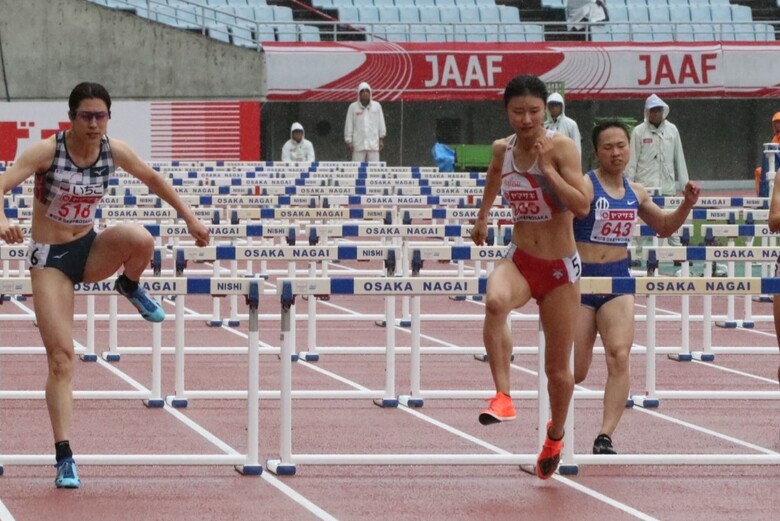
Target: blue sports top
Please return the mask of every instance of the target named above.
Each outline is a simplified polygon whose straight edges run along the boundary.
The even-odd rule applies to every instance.
[[[626,194],[620,199],[614,198],[608,194],[598,180],[595,171],[591,170],[587,174],[593,185],[594,195],[590,211],[585,219],[574,219],[574,233],[576,242],[618,245],[627,246],[633,235],[637,221],[638,207],[637,197],[626,177],[622,178]]]

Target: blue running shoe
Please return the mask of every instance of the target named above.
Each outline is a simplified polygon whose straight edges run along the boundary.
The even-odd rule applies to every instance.
[[[115,283],[115,290],[128,299],[139,312],[144,319],[151,322],[162,322],[165,318],[165,312],[156,300],[152,299],[140,284],[135,291],[131,293],[125,292],[121,284]]]
[[[65,458],[56,464],[57,474],[55,480],[55,484],[57,488],[62,488],[75,489],[80,487],[80,480],[78,476],[76,463],[73,458]]]

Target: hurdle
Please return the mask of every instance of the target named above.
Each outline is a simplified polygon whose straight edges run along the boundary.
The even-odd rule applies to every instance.
[[[441,295],[485,293],[486,278],[426,278],[389,278],[382,281],[357,277],[350,279],[285,279],[276,281],[281,298],[282,350],[280,369],[280,413],[279,457],[267,460],[266,468],[276,474],[295,475],[298,465],[484,465],[491,464],[530,465],[535,462],[536,454],[294,454],[292,450],[292,400],[295,394],[291,387],[292,347],[289,336],[292,324],[290,311],[296,296],[322,294],[378,295],[393,298],[399,295]],[[752,455],[745,459],[742,454],[658,455],[577,455],[570,451],[563,455],[561,473],[576,473],[578,464],[638,464],[657,465],[700,464],[715,465],[738,464],[780,464],[780,454]],[[716,279],[644,277],[636,278],[581,278],[583,292],[594,293],[643,294],[650,298],[667,293],[670,287],[677,288],[676,293],[702,294],[723,293],[718,287],[724,281]],[[647,361],[648,380],[645,395],[633,397],[636,403],[646,407],[656,405],[659,398],[692,399],[780,399],[780,391],[763,392],[741,391],[660,391],[655,388],[655,365],[653,317],[651,312],[649,319]],[[780,279],[752,279],[746,291],[780,292]],[[540,433],[547,413],[542,409],[543,397],[536,391],[513,393],[513,397],[538,398],[540,405]],[[392,339],[388,335],[386,379],[392,374],[395,361]],[[418,406],[427,393],[423,391],[403,398],[401,405]],[[565,446],[573,447],[573,432],[570,415],[567,425]],[[599,398],[603,393],[574,391],[574,398]],[[395,389],[386,380],[386,390]],[[456,397],[472,396],[464,392]],[[383,401],[392,401],[388,395]],[[418,362],[420,356],[412,356]],[[540,376],[544,372],[540,365]]]
[[[175,295],[181,298],[188,294],[207,294],[213,291],[245,295],[250,313],[248,341],[248,366],[247,371],[248,389],[245,397],[247,401],[247,454],[231,452],[217,455],[182,454],[108,455],[79,455],[79,463],[83,465],[232,465],[243,475],[260,475],[264,469],[259,462],[259,331],[257,317],[260,296],[259,281],[240,279],[213,281],[209,279],[179,278],[144,279],[143,284],[151,292],[158,294]],[[161,395],[161,354],[158,341],[161,324],[157,323],[155,327],[155,343],[152,359],[152,389],[143,391],[74,391],[74,399],[100,399],[141,398],[148,407],[165,407]],[[0,476],[4,465],[52,465],[52,455],[24,455],[0,454]],[[2,278],[0,282],[0,292],[10,291],[25,294],[32,294],[30,278]],[[0,391],[0,398],[11,399],[44,399],[44,391]],[[83,288],[76,291],[77,295],[103,294],[102,285],[88,289]]]

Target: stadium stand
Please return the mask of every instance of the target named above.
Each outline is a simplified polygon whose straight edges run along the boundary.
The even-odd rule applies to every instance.
[[[769,21],[780,21],[780,0],[742,0],[738,3],[727,0],[612,0],[608,3],[610,22],[591,25],[585,33],[573,34],[565,31],[565,0],[178,0],[89,0],[101,5],[131,12],[153,21],[205,34],[218,40],[254,49],[264,42],[277,41],[282,42],[340,40],[439,42],[477,42],[481,41],[534,42],[549,40],[589,39],[599,42],[642,41],[757,41],[774,40],[777,28]]]

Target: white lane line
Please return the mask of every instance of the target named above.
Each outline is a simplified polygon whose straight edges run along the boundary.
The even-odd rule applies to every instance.
[[[0,500],[0,521],[15,521],[15,519],[11,513],[7,508],[4,503]]]
[[[320,519],[329,521],[336,520],[333,516],[298,492],[283,483],[269,472],[265,471],[259,476],[301,506]],[[206,429],[179,411],[166,404],[163,409],[205,439],[227,454],[234,455],[240,455],[240,453]],[[149,390],[130,376],[100,358],[96,361],[103,367],[138,390],[148,392]]]
[[[668,415],[656,412],[656,411],[640,407],[636,408],[638,411],[685,427],[710,436],[747,448],[766,454],[774,455],[779,453],[776,451],[747,442],[689,422],[672,417]]]
[[[657,521],[657,519],[617,500],[565,477],[556,474],[552,477],[559,482],[606,504],[644,521]],[[435,426],[486,449],[499,454],[510,454],[512,453],[440,421],[408,407],[399,406],[398,409]],[[363,386],[310,363],[298,360],[298,364],[324,375],[337,379],[352,386],[358,390],[368,390]]]
[[[738,375],[768,383],[773,385],[777,385],[777,380],[764,377],[745,372],[720,365],[714,364],[711,362],[704,362],[697,360],[692,360],[692,362],[698,364],[714,369]]]

